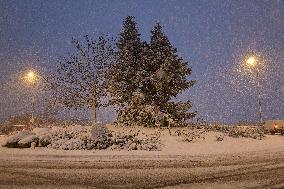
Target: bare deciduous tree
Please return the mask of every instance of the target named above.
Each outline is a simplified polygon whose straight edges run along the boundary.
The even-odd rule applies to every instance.
[[[104,105],[103,99],[106,95],[106,75],[108,67],[112,64],[114,50],[111,41],[104,36],[100,36],[97,40],[93,40],[86,36],[85,37],[85,44],[80,43],[78,40],[73,39],[72,43],[75,47],[75,52],[67,57],[65,57],[59,62],[56,73],[48,79],[50,88],[58,103],[68,108],[83,109],[92,109],[92,120],[95,124],[97,120],[96,116],[98,108]]]

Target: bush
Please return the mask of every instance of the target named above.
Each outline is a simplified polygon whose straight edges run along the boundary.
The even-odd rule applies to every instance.
[[[153,132],[155,133],[149,134],[141,133],[140,130],[134,130],[126,131],[128,130],[124,130],[121,132],[115,133],[114,132],[112,138],[111,136],[111,141],[113,141],[111,149],[118,149],[137,150],[148,150],[146,151],[160,150],[160,140],[161,132],[159,131]]]
[[[195,142],[199,140],[204,140],[205,138],[205,136],[206,130],[202,129],[188,128],[189,129],[177,130],[175,131],[175,135],[180,136],[182,139],[182,141],[189,142]]]
[[[5,147],[30,147],[32,142],[33,142],[38,146],[51,148],[55,149],[70,150],[79,150],[83,149],[88,150],[97,149],[102,150],[100,149],[125,150],[146,150],[150,151],[155,150],[160,150],[160,132],[155,132],[151,134],[145,134],[140,132],[140,130],[129,130],[123,129],[119,132],[115,132],[106,130],[105,136],[98,139],[93,138],[91,132],[93,127],[75,126],[63,128],[62,127],[44,128],[35,128],[32,132],[28,131],[22,131],[8,137]]]
[[[4,143],[4,144],[1,145],[4,147],[15,148],[19,147],[20,148],[25,148],[30,147],[31,143],[34,142],[38,142],[38,140],[37,136],[33,133],[29,131],[20,131],[14,134],[9,136]]]
[[[236,138],[243,137],[257,139],[261,140],[265,137],[263,129],[261,128],[250,126],[236,126],[218,125],[213,125],[215,126],[207,127],[207,130],[209,130],[221,132],[230,137],[234,137]]]

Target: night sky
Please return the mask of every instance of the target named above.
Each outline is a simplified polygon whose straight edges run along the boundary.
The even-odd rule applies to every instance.
[[[164,28],[165,33],[183,58],[188,61],[193,70],[191,78],[198,80],[195,86],[178,97],[184,100],[191,99],[200,117],[210,121],[236,122],[241,120],[256,121],[258,117],[257,97],[254,72],[244,67],[245,58],[251,54],[255,54],[259,63],[261,91],[264,115],[265,119],[284,119],[284,1],[274,0],[212,1],[206,0],[164,1],[160,0],[136,1],[103,0],[99,1],[43,0],[0,0],[0,119],[9,116],[27,112],[29,107],[29,90],[19,77],[25,70],[33,68],[44,74],[55,68],[58,59],[73,50],[70,42],[72,37],[80,39],[87,34],[95,38],[100,34],[104,33],[116,38],[121,30],[123,19],[129,15],[135,16],[143,40],[149,41],[150,31],[158,20]],[[37,100],[40,102],[45,96],[40,94]]]

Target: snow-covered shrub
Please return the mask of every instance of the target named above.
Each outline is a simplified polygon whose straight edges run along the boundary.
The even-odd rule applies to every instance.
[[[182,141],[189,142],[195,142],[199,140],[204,140],[205,138],[205,136],[206,130],[202,129],[197,129],[187,128],[189,129],[177,130],[175,131],[175,135],[180,136],[182,139]]]
[[[48,133],[44,134],[40,137],[40,142],[41,146],[46,146],[55,149],[72,150],[85,149],[85,147],[84,138],[88,137],[90,135],[91,127],[85,127],[77,125],[76,126],[64,127],[66,128],[58,127],[52,127],[52,128]]]
[[[52,127],[52,128],[49,132],[44,134],[39,137],[40,146],[47,147],[55,149],[71,150],[88,149],[88,150],[95,149],[105,149],[110,146],[108,138],[103,138],[99,140],[95,139],[92,135],[92,132],[93,128],[88,126],[84,126],[76,125],[75,126],[65,127],[66,128],[58,127]]]
[[[7,138],[2,145],[4,147],[14,148],[19,147],[30,147],[27,145],[30,145],[31,142],[35,142],[37,137],[36,138],[35,134],[29,131],[19,131],[13,134],[8,137]],[[25,144],[26,141],[28,144]],[[21,142],[21,143],[18,142],[22,141]]]
[[[30,135],[20,140],[18,143],[19,148],[29,148],[31,147],[31,143],[35,143],[37,145],[39,141],[38,137],[35,135]]]
[[[97,124],[93,127],[92,127],[91,131],[91,135],[92,139],[102,141],[100,140],[104,140],[106,138],[107,132],[106,126],[100,123],[95,123]]]
[[[34,133],[38,136],[45,135],[49,133],[50,133],[51,129],[52,128],[37,128],[39,127],[35,128],[31,131]]]
[[[261,130],[263,129],[252,127],[241,128],[239,127],[233,127],[235,128],[231,128],[227,133],[229,136],[234,137],[245,137],[249,138],[258,139],[260,140],[264,138],[265,137],[264,133],[265,132]]]
[[[77,150],[84,149],[88,150],[97,149],[108,149],[108,148],[113,150],[117,149],[132,150],[160,150],[160,137],[161,133],[159,131],[149,134],[141,133],[140,130],[134,130],[120,129],[120,132],[116,132],[105,129],[104,132],[104,137],[93,137],[92,133],[93,127],[81,126],[76,125],[64,128],[60,127],[44,128],[35,128],[33,132],[29,131],[23,131],[15,134],[8,137],[6,143],[2,146],[11,147],[30,147],[31,143],[35,143],[36,146],[52,148],[52,149],[73,150]]]
[[[214,136],[216,137],[216,141],[223,141],[224,139],[224,135],[219,134],[219,135]]]
[[[257,127],[247,126],[243,127],[239,127],[223,125],[213,125],[215,126],[208,127],[207,130],[216,131],[221,132],[228,136],[233,137],[243,137],[257,139],[261,140],[265,137],[263,129]]]
[[[50,144],[49,145],[48,147],[55,149],[70,150],[76,150],[85,149],[85,144],[83,140],[76,138],[75,139],[71,138],[72,139],[61,139],[54,141]]]
[[[132,130],[128,131],[126,129],[119,132],[115,132],[107,131],[105,137],[99,139],[99,140],[92,137],[90,131],[87,136],[83,131],[80,135],[74,135],[78,138],[72,138],[72,132],[66,132],[66,129],[62,134],[62,130],[53,135],[52,138],[51,144],[48,145],[48,147],[56,149],[70,150],[87,149],[85,150],[99,149],[99,150],[103,149],[122,150],[122,149],[127,150],[158,150],[160,147],[159,143],[160,133],[155,133],[148,135],[140,133],[140,130],[136,131]],[[91,131],[89,128],[87,130]]]
[[[111,138],[112,144],[111,149],[117,149],[136,150],[145,150],[149,151],[160,150],[160,137],[161,133],[159,131],[149,134],[141,133],[141,131],[139,130],[134,130],[126,131],[128,130],[124,130],[121,132],[113,133],[113,135]]]
[[[48,146],[51,142],[51,135],[50,137],[51,132],[51,128],[34,128],[32,132],[35,133],[39,140],[37,146],[44,147]]]
[[[51,142],[51,136],[48,134],[43,135],[39,136],[39,147],[47,147]]]

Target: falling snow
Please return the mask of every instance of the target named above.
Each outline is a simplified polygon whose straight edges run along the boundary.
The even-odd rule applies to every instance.
[[[0,167],[0,188],[141,188],[284,188],[283,172],[284,145],[283,141],[284,95],[284,0],[240,0],[236,1],[180,0],[164,1],[140,0],[109,1],[89,0],[74,1],[52,0],[0,0]],[[138,114],[147,113],[140,122],[131,127],[122,127],[118,121],[106,124],[116,119],[115,106],[99,107],[97,116],[99,121],[90,126],[91,111],[86,110],[66,109],[53,104],[51,92],[46,90],[45,79],[53,77],[58,61],[75,53],[72,39],[82,41],[86,35],[94,39],[103,34],[117,41],[123,26],[123,20],[129,15],[134,17],[142,40],[150,44],[150,32],[155,24],[159,23],[170,42],[177,50],[178,56],[188,63],[192,70],[189,80],[197,80],[193,87],[178,95],[173,101],[192,102],[191,111],[196,111],[197,115],[192,122],[185,122],[186,127],[172,127],[174,120],[166,113],[159,117],[162,110],[141,101],[143,94],[134,90],[132,99],[134,109],[140,106],[140,112],[135,112],[123,120],[122,125]],[[34,128],[19,123],[17,115],[29,122],[34,112],[37,117],[52,114],[55,122],[43,121]],[[263,127],[251,126],[259,120],[259,95],[264,119],[280,119],[267,121]],[[142,123],[147,123],[144,117],[159,120],[165,127],[159,127],[151,122],[153,128],[141,127]],[[190,104],[184,108],[182,104],[171,109],[186,109],[181,115],[185,115]],[[155,60],[144,43],[142,47],[148,50],[146,57]],[[162,78],[167,78],[163,69],[157,74]],[[233,123],[248,123],[250,124],[232,127]],[[157,70],[151,69],[150,82]],[[134,85],[139,86],[146,80],[142,79]],[[71,91],[81,92],[76,85]],[[118,87],[117,82],[108,85]],[[147,72],[143,66],[140,73]],[[166,62],[173,62],[174,56],[169,56],[171,61]],[[251,57],[251,61],[249,66],[246,61]],[[91,88],[89,95],[94,94]],[[116,75],[122,74],[115,70]],[[124,54],[130,54],[127,49]],[[158,51],[156,57],[161,56]],[[108,100],[105,94],[104,100]],[[14,131],[20,128],[24,130]]]
[[[158,20],[164,27],[165,31],[169,38],[184,58],[188,60],[193,70],[193,77],[197,82],[193,89],[182,94],[179,98],[184,99],[191,99],[200,117],[210,121],[236,122],[241,120],[256,121],[258,118],[256,113],[257,109],[256,93],[253,74],[249,74],[250,70],[243,69],[244,58],[253,53],[259,55],[262,68],[260,70],[261,96],[263,103],[264,119],[283,118],[284,114],[283,92],[284,84],[283,56],[284,48],[284,38],[283,34],[284,26],[284,1],[238,1],[234,2],[228,1],[202,1],[196,2],[192,1],[174,2],[147,1],[143,3],[136,1],[112,2],[96,3],[96,1],[68,2],[54,1],[50,2],[42,1],[33,1],[28,3],[24,1],[1,1],[0,26],[1,37],[0,68],[1,97],[0,104],[1,108],[0,115],[1,119],[29,111],[29,88],[22,83],[20,76],[26,69],[33,68],[44,74],[55,68],[56,61],[61,57],[72,51],[70,44],[72,37],[80,38],[87,34],[94,36],[103,33],[107,33],[111,36],[116,37],[120,31],[123,19],[128,15],[132,15],[136,17],[143,38],[148,41],[147,36],[153,24]],[[77,113],[71,116],[88,117],[85,112]],[[36,100],[40,102],[45,94],[39,94]]]

